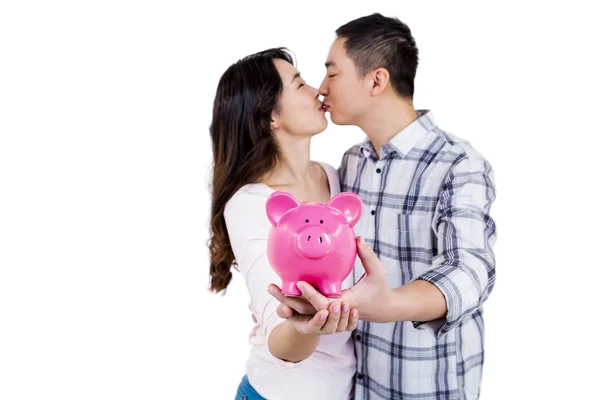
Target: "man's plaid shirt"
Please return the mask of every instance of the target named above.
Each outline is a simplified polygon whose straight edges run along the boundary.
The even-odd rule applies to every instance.
[[[358,193],[365,207],[363,216],[355,228],[357,235],[362,235],[387,269],[390,287],[395,288],[417,279],[424,279],[436,285],[446,297],[448,312],[445,318],[424,323],[409,321],[383,324],[361,321],[353,334],[357,359],[356,400],[397,399],[476,399],[479,395],[484,353],[484,324],[482,316],[482,304],[490,294],[495,281],[495,257],[492,249],[496,238],[496,226],[489,213],[495,197],[494,177],[489,163],[466,142],[439,129],[430,111],[419,111],[419,118],[403,130],[381,149],[379,160],[369,140],[350,148],[344,155],[340,168],[341,190]],[[356,283],[364,271],[358,258],[353,274]]]

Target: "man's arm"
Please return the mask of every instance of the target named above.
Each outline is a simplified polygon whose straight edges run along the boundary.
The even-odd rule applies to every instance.
[[[414,321],[415,327],[429,330],[438,337],[448,332],[481,307],[492,291],[495,281],[495,257],[493,248],[496,238],[496,225],[490,214],[490,208],[495,199],[495,189],[493,172],[489,164],[482,158],[462,159],[449,173],[443,185],[434,222],[438,244],[439,254],[433,261],[432,269],[423,274],[414,284],[419,284],[425,287],[435,286],[443,295],[447,311],[438,319],[418,318],[425,317],[422,313],[415,318],[409,314],[407,320]]]
[[[492,247],[495,240],[496,225],[489,214],[491,205],[496,197],[491,168],[484,159],[463,159],[449,173],[443,185],[434,219],[434,228],[438,241],[439,254],[433,261],[431,268],[416,280],[392,290],[386,290],[381,273],[385,270],[371,249],[362,249],[362,260],[367,274],[362,278],[372,284],[359,286],[360,282],[349,290],[351,304],[358,309],[362,319],[378,322],[413,321],[415,328],[428,329],[438,337],[448,332],[481,306],[488,297],[495,282],[495,262]]]
[[[366,272],[353,287],[344,292],[342,298],[347,299],[350,304],[357,309],[360,315],[360,319],[372,322],[419,321],[426,321],[437,320],[446,314],[446,302],[443,294],[435,285],[424,280],[416,280],[391,290],[388,283],[387,271],[371,248],[365,242],[363,238],[358,239],[358,255]],[[312,303],[319,304],[314,294],[309,294]]]

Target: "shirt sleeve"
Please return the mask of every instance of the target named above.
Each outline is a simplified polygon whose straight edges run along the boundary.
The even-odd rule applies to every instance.
[[[228,203],[224,213],[229,237],[236,262],[240,272],[245,280],[250,299],[250,308],[257,318],[259,327],[267,339],[272,330],[284,320],[277,315],[276,310],[279,302],[267,292],[268,285],[274,283],[280,286],[281,280],[271,267],[267,255],[267,241],[271,225],[266,214],[266,195],[243,192],[238,192]]]
[[[496,225],[490,214],[490,208],[495,199],[495,188],[493,172],[489,164],[482,158],[470,159],[465,157],[451,169],[443,184],[433,221],[433,228],[436,233],[438,244],[438,255],[434,258],[432,268],[419,277],[435,285],[445,297],[447,306],[447,315],[439,320],[424,322],[412,322],[416,328],[429,330],[439,339],[479,309],[492,291],[495,281],[495,259],[493,248],[496,238]]]

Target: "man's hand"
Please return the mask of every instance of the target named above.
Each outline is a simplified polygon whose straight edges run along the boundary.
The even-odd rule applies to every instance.
[[[299,297],[287,297],[281,292],[280,288],[273,284],[269,286],[269,293],[275,297],[281,303],[276,311],[281,318],[291,318],[300,315],[313,315],[317,312],[327,310],[331,303],[337,301],[348,302],[350,306],[356,309],[361,319],[374,322],[388,322],[391,298],[393,294],[389,287],[387,279],[387,272],[371,248],[365,243],[364,238],[360,237],[357,239],[358,255],[362,262],[365,272],[359,281],[351,288],[343,291],[340,299],[330,299],[324,296],[306,282],[298,282],[297,285],[303,295]]]
[[[393,320],[390,315],[393,293],[389,286],[388,280],[387,271],[370,246],[368,246],[362,237],[358,238],[358,255],[363,265],[365,272],[356,284],[343,292],[342,297],[348,300],[352,306],[357,308],[362,320],[374,322],[390,322]]]

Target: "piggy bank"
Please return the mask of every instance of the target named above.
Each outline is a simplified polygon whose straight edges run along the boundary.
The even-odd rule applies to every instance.
[[[289,193],[277,191],[270,195],[266,204],[266,212],[271,224],[267,245],[268,259],[273,269],[282,280],[282,292],[287,296],[298,296],[302,294],[295,283],[305,281],[327,297],[340,297],[342,283],[352,270],[357,256],[356,238],[353,227],[361,217],[363,205],[358,195],[350,192],[343,192],[334,196],[326,203],[312,202],[300,203]]]

